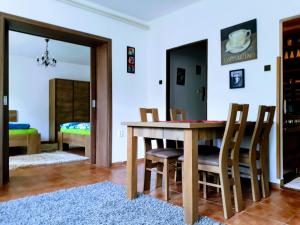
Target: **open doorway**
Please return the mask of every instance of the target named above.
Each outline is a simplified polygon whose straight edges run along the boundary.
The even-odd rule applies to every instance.
[[[283,144],[283,170],[284,186],[288,188],[300,190],[300,141],[299,137],[300,133],[300,17],[283,22],[282,27],[282,63],[282,76],[283,106],[282,114],[283,124],[282,136]]]
[[[91,159],[90,138],[90,77],[90,48],[85,46],[59,41],[13,31],[9,31],[9,114],[9,163],[10,171],[14,171],[15,169],[35,166],[50,165],[87,160]]]
[[[112,151],[111,144],[112,110],[112,92],[111,61],[111,40],[106,38],[85,33],[36,21],[3,13],[0,13],[0,95],[1,102],[0,107],[0,145],[1,149],[0,154],[0,185],[6,184],[9,180],[9,131],[8,127],[9,117],[9,64],[9,31],[20,32],[51,39],[86,46],[91,49],[90,54],[90,119],[91,123],[90,138],[90,154],[91,162],[98,166],[107,167],[111,166],[111,155]],[[32,83],[30,87],[32,91],[37,83]]]
[[[172,108],[181,109],[185,110],[187,120],[207,120],[207,44],[207,40],[200,41],[190,44],[167,50],[167,110],[167,119],[170,119],[169,109]]]

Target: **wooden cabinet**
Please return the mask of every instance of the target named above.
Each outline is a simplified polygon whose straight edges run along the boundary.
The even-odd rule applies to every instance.
[[[85,81],[68,80],[60,79],[53,79],[49,81],[49,108],[50,112],[49,119],[49,133],[50,141],[55,142],[57,141],[57,132],[59,131],[61,123],[74,122],[90,122],[90,83]]]
[[[291,179],[289,178],[294,176],[300,168],[299,166],[300,156],[300,138],[299,140],[300,132],[300,32],[298,31],[296,32],[286,32],[283,37],[283,52],[284,56],[283,61],[283,102],[284,100],[283,109],[283,159],[284,179],[286,183]]]

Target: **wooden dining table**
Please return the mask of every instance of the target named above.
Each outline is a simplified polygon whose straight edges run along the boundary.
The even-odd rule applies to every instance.
[[[165,122],[123,122],[122,125],[127,125],[127,198],[132,199],[137,198],[137,145],[138,137],[158,139],[163,139],[179,141],[184,141],[184,159],[185,165],[183,169],[183,202],[185,222],[188,224],[193,224],[198,218],[198,140],[211,140],[224,137],[223,136],[226,124],[226,121],[203,121],[199,122],[187,121],[189,122],[181,121],[176,122],[170,121]],[[247,122],[246,133],[251,133],[255,124],[254,122]]]

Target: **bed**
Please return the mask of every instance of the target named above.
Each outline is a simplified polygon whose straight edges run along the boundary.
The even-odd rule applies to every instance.
[[[15,129],[9,129],[9,147],[26,147],[27,149],[27,154],[31,154],[40,153],[40,148],[41,138],[39,133],[37,129],[27,127],[29,128],[23,129],[19,129],[21,128]],[[13,125],[18,125],[17,122],[18,118],[16,110],[10,110],[9,113],[9,118],[10,126]]]
[[[72,145],[82,147],[86,148],[85,149],[85,156],[90,158],[91,157],[91,153],[90,142],[91,142],[90,137],[90,123],[70,122],[72,123],[66,123],[61,125],[60,130],[58,133],[58,139],[59,149],[64,151],[64,147],[67,143],[67,145]]]

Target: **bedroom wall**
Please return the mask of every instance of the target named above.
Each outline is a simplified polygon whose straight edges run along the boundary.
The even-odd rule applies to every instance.
[[[31,127],[37,128],[41,134],[42,141],[49,141],[49,80],[55,78],[69,79],[86,81],[90,81],[90,66],[70,63],[58,62],[56,66],[47,68],[37,65],[35,57],[33,58],[15,55],[10,55],[9,60],[9,94],[10,98],[9,104],[9,108],[18,111],[18,118],[19,122],[31,123]]]
[[[147,31],[119,21],[115,20],[78,8],[68,5],[58,1],[50,0],[31,0],[29,5],[28,0],[0,0],[1,11],[12,14],[57,25],[89,33],[113,39],[112,40],[112,77],[113,91],[112,95],[113,111],[112,150],[112,161],[115,162],[125,161],[127,157],[126,150],[126,137],[123,135],[126,130],[124,126],[120,126],[122,121],[135,121],[139,119],[138,108],[147,106],[147,85],[146,81],[148,72],[147,67]],[[136,47],[136,73],[133,75],[127,74],[126,61],[126,46],[131,46]],[[138,157],[143,157],[143,145],[140,140]]]
[[[264,1],[256,0],[250,1],[230,0],[226,1],[210,0],[206,0],[190,6],[151,22],[150,38],[151,42],[149,48],[149,65],[156,65],[148,68],[151,75],[148,80],[149,100],[149,104],[154,107],[158,107],[163,113],[166,110],[165,87],[157,85],[159,79],[165,79],[166,73],[166,50],[172,48],[204,39],[208,39],[208,119],[226,119],[229,103],[233,102],[246,103],[250,104],[249,120],[255,120],[259,104],[276,105],[276,58],[280,53],[279,30],[280,20],[289,17],[296,15],[300,15],[300,2],[297,0],[286,0]],[[252,19],[257,18],[258,40],[258,59],[229,65],[221,66],[220,39],[220,30]],[[229,90],[229,70],[244,68],[245,72],[246,87],[242,89]],[[270,138],[270,180],[277,183],[280,181],[276,179],[276,147],[275,130],[273,125]],[[264,72],[264,65],[272,65],[272,70],[269,72]]]

